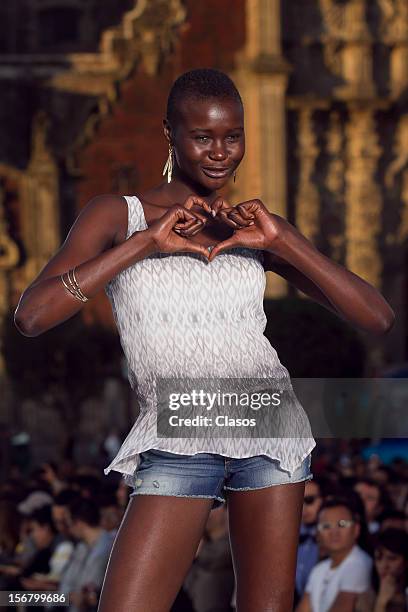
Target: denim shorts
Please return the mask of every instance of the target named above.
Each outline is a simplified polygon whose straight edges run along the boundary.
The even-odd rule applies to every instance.
[[[247,458],[232,458],[212,453],[197,453],[193,455],[177,454],[156,449],[151,449],[140,453],[140,463],[133,475],[133,490],[130,497],[140,494],[198,498],[214,498],[212,509],[219,507],[226,502],[225,490],[243,491],[260,489],[276,485],[301,482],[312,479],[311,468],[311,453],[306,457],[298,468],[291,474],[281,469],[278,461],[265,455],[258,455]]]

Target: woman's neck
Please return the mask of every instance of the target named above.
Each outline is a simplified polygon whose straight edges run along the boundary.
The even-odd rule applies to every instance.
[[[209,190],[178,171],[174,171],[171,182],[164,181],[154,190],[167,198],[169,203],[179,202],[183,202],[192,194],[201,197],[209,203],[215,200],[218,194],[215,190]]]

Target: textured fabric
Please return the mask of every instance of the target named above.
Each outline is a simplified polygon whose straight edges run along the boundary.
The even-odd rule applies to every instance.
[[[280,362],[277,353],[263,333],[267,322],[263,307],[263,299],[266,282],[262,251],[238,247],[219,254],[211,263],[196,253],[153,254],[122,271],[106,285],[105,290],[110,302],[128,366],[130,384],[137,397],[140,408],[140,414],[114,459],[104,471],[106,475],[112,470],[122,473],[127,484],[133,484],[132,477],[140,462],[139,453],[152,448],[180,454],[215,453],[236,458],[265,454],[279,461],[281,468],[291,473],[299,466],[315,445],[307,418],[293,391],[288,371]],[[291,437],[263,438],[222,438],[218,437],[194,438],[157,438],[156,377],[192,378],[211,377],[240,378],[272,378],[281,390],[289,393],[289,401],[285,401],[285,419],[290,425]],[[133,234],[148,228],[141,202],[136,196],[125,196],[128,206],[128,222],[127,239]]]

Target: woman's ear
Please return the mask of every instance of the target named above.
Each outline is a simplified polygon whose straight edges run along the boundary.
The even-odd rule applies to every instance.
[[[171,133],[171,127],[167,119],[165,117],[163,120],[163,129],[164,135],[169,144],[170,144],[172,140]]]

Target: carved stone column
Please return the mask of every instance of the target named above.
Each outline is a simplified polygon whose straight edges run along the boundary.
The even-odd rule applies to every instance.
[[[367,7],[366,0],[349,0],[345,3],[340,3],[335,0],[319,0],[321,10],[326,33],[323,37],[325,60],[330,69],[344,80],[345,84],[335,88],[335,93],[337,97],[345,99],[368,99],[374,96],[375,88],[373,79],[372,38],[366,20]]]
[[[378,141],[374,119],[374,109],[350,104],[349,114],[349,121],[346,128],[347,146],[346,192],[345,190],[346,212],[345,220],[347,247],[346,260],[345,265],[352,271],[365,279],[377,288],[381,288],[381,277],[382,267],[381,258],[378,251],[377,238],[381,228],[381,217],[382,201],[380,188],[375,181],[375,174],[381,151]]]
[[[296,212],[296,223],[297,227],[302,234],[313,243],[318,234],[319,228],[319,193],[312,177],[319,150],[317,146],[316,137],[313,127],[313,108],[309,106],[305,105],[299,109],[298,118],[298,126],[297,147],[296,154],[299,160],[299,176],[298,189],[295,200]]]
[[[345,166],[343,154],[343,143],[344,139],[342,126],[339,114],[334,111],[330,113],[329,122],[329,128],[327,134],[327,143],[326,147],[328,156],[328,166],[325,181],[325,186],[330,194],[331,199],[339,212],[337,216],[341,217],[344,205],[343,193],[344,191],[344,178]],[[331,255],[336,261],[341,261],[341,250],[344,245],[345,238],[342,232],[335,235],[330,235],[328,239],[332,250]]]
[[[379,0],[382,20],[380,32],[385,43],[391,46],[390,61],[390,85],[391,95],[394,99],[398,98],[408,85],[408,3],[404,0]]]
[[[390,237],[389,244],[401,244],[408,238],[408,115],[403,115],[398,124],[395,134],[395,139],[393,148],[394,158],[387,168],[385,175],[385,183],[388,190],[394,190],[396,186],[396,182],[397,177],[401,176],[401,190],[399,198],[402,206],[400,214],[400,223],[396,237]]]
[[[287,204],[286,185],[287,178],[286,163],[286,114],[285,99],[289,70],[289,65],[283,57],[281,49],[281,27],[280,0],[248,0],[246,5],[247,27],[247,41],[245,49],[237,61],[238,69],[232,76],[239,87],[245,106],[246,138],[246,155],[238,174],[238,178],[233,194],[236,199],[260,198],[270,211],[285,217]],[[266,297],[276,297],[287,293],[287,283],[282,277],[267,275]]]
[[[26,172],[22,175],[21,182],[22,217],[23,239],[28,257],[24,272],[25,279],[27,283],[31,282],[49,260],[56,252],[60,245],[60,226],[58,196],[58,168],[46,142],[48,125],[47,118],[44,113],[40,112],[35,117],[32,130],[32,148],[30,161]]]
[[[3,188],[0,185],[0,330],[2,326],[4,317],[11,307],[10,298],[11,290],[9,273],[17,265],[19,258],[19,251],[18,247],[9,234],[5,217],[4,202],[5,196]],[[0,375],[4,372],[5,366],[3,358],[0,352]]]

